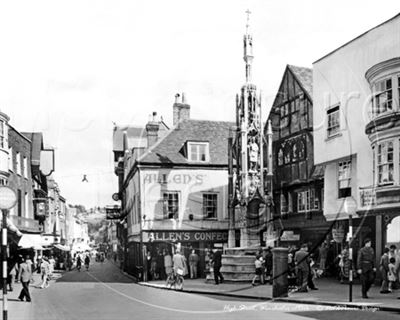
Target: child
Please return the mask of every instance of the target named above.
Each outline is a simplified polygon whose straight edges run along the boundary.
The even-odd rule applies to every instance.
[[[389,291],[392,292],[392,288],[393,284],[396,280],[395,265],[395,259],[393,256],[391,259],[390,257],[389,264],[388,278],[389,284]]]
[[[260,279],[260,283],[263,284],[264,284],[263,270],[262,266],[263,260],[262,256],[260,257],[256,257],[255,264],[255,275],[252,281],[252,285],[255,286],[255,281],[258,279]]]

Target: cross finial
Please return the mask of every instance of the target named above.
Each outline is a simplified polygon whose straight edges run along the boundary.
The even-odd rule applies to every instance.
[[[251,12],[248,8],[246,12],[245,12],[247,15],[246,31],[246,35],[248,33],[249,23],[250,16]]]

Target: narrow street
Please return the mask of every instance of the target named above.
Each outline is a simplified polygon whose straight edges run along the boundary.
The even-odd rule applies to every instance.
[[[107,260],[104,264],[94,263],[88,272],[84,271],[79,272],[75,270],[66,273],[56,280],[51,281],[51,285],[46,289],[37,289],[38,281],[31,287],[32,303],[20,302],[17,298],[20,286],[16,285],[16,290],[10,293],[9,319],[133,319],[137,318],[154,319],[244,319],[259,319],[263,318],[284,320],[297,319],[395,319],[399,316],[383,312],[330,310],[326,307],[301,304],[290,304],[267,302],[244,301],[231,299],[202,296],[172,291],[161,290],[137,285],[132,280],[121,273],[119,269]]]

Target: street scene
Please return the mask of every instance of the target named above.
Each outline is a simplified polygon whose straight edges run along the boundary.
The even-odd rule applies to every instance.
[[[23,0],[21,4],[9,3],[0,5],[0,29],[9,31],[0,35],[5,50],[0,51],[0,134],[1,289],[0,298],[2,319],[186,319],[191,316],[197,319],[396,319],[400,310],[400,8],[395,0],[378,7],[374,1],[294,2],[206,0],[201,3],[181,0],[159,1],[74,1],[64,2]]]

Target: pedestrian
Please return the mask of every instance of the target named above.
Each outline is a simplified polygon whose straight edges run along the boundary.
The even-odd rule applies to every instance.
[[[171,276],[173,270],[172,267],[173,267],[172,258],[168,250],[167,250],[165,251],[164,252],[164,263],[165,273],[167,277]]]
[[[375,263],[375,255],[374,251],[371,247],[371,241],[368,237],[364,241],[364,247],[359,250],[357,260],[357,268],[358,268],[357,272],[360,274],[362,287],[362,298],[368,298],[367,294],[374,281],[374,272],[376,272]]]
[[[56,262],[53,256],[50,256],[49,260],[48,258],[49,266],[49,277],[50,279],[54,276],[53,275],[55,269],[55,266]]]
[[[396,278],[395,262],[397,261],[393,257],[389,259],[389,263],[388,267],[389,267],[388,275],[388,279],[389,283],[388,288],[389,292],[392,292],[393,288],[393,285],[397,279]]]
[[[90,258],[88,253],[85,258],[85,261],[84,261],[87,272],[89,270]]]
[[[178,281],[182,281],[180,284],[180,289],[184,288],[183,287],[183,283],[184,277],[187,273],[187,268],[186,261],[185,257],[181,254],[179,249],[177,249],[176,252],[173,257],[173,271],[175,276],[181,280]]]
[[[393,289],[396,289],[400,287],[399,281],[400,277],[400,256],[398,255],[396,245],[394,245],[392,244],[389,248],[389,261],[391,257],[395,259],[395,270],[396,280],[394,284],[393,285]]]
[[[379,270],[381,275],[382,281],[380,292],[382,294],[386,294],[391,292],[388,289],[388,284],[389,262],[389,258],[388,254],[389,252],[389,248],[384,248],[384,251],[381,257],[380,262]]]
[[[264,255],[265,267],[265,271],[266,281],[267,281],[271,284],[272,284],[273,276],[272,278],[273,262],[273,255],[271,249],[271,247],[268,247],[265,252]]]
[[[82,259],[80,255],[78,254],[76,258],[76,267],[79,272],[80,272],[82,264]]]
[[[151,270],[152,264],[152,259],[151,252],[149,251],[147,251],[146,260],[147,265],[146,263],[147,268],[146,273],[147,271],[147,277],[148,281],[152,280],[152,274]]]
[[[27,302],[31,302],[31,298],[29,290],[29,283],[32,277],[32,271],[31,267],[26,261],[29,257],[25,257],[24,261],[20,264],[18,276],[19,280],[22,284],[22,289],[19,295],[19,300],[24,301],[24,297]]]
[[[310,254],[309,259],[309,266],[307,284],[308,288],[312,290],[318,290],[318,289],[315,285],[313,280],[317,277],[317,271],[315,271],[314,267],[315,263],[312,256]]]
[[[224,277],[222,275],[220,271],[220,269],[222,265],[222,255],[221,251],[216,248],[212,259],[214,275],[215,284],[218,285],[218,284],[223,282],[224,281]]]
[[[319,269],[322,270],[322,274],[320,275],[324,275],[325,274],[326,266],[326,262],[328,254],[328,249],[329,249],[328,245],[326,241],[324,241],[321,245],[319,249]]]
[[[46,288],[50,285],[48,283],[49,279],[49,275],[50,265],[47,257],[43,257],[41,264],[41,274],[42,282],[40,286],[42,289]]]
[[[255,281],[258,280],[260,281],[260,284],[264,284],[264,279],[263,274],[262,265],[264,261],[261,255],[259,258],[257,255],[254,263],[255,265],[255,275],[252,280],[252,285],[255,286]]]
[[[15,278],[17,274],[18,265],[16,262],[11,269],[9,273],[8,279],[9,291],[12,292],[14,287],[15,279]]]
[[[310,262],[308,256],[308,247],[307,243],[303,243],[299,251],[296,252],[294,258],[296,266],[298,287],[299,287],[298,292],[307,292],[308,279],[309,271],[309,264]]]
[[[192,279],[196,279],[198,275],[198,267],[199,257],[195,251],[194,248],[189,256],[190,275],[191,280]]]
[[[348,244],[345,244],[343,249],[340,254],[338,258],[339,258],[340,278],[340,283],[342,283],[343,284],[345,280],[349,278],[350,263],[349,254],[349,248]]]
[[[156,260],[157,260],[156,269],[156,273],[157,279],[161,279],[163,280],[165,279],[164,268],[164,257],[162,252],[159,248],[157,251],[157,255]]]

